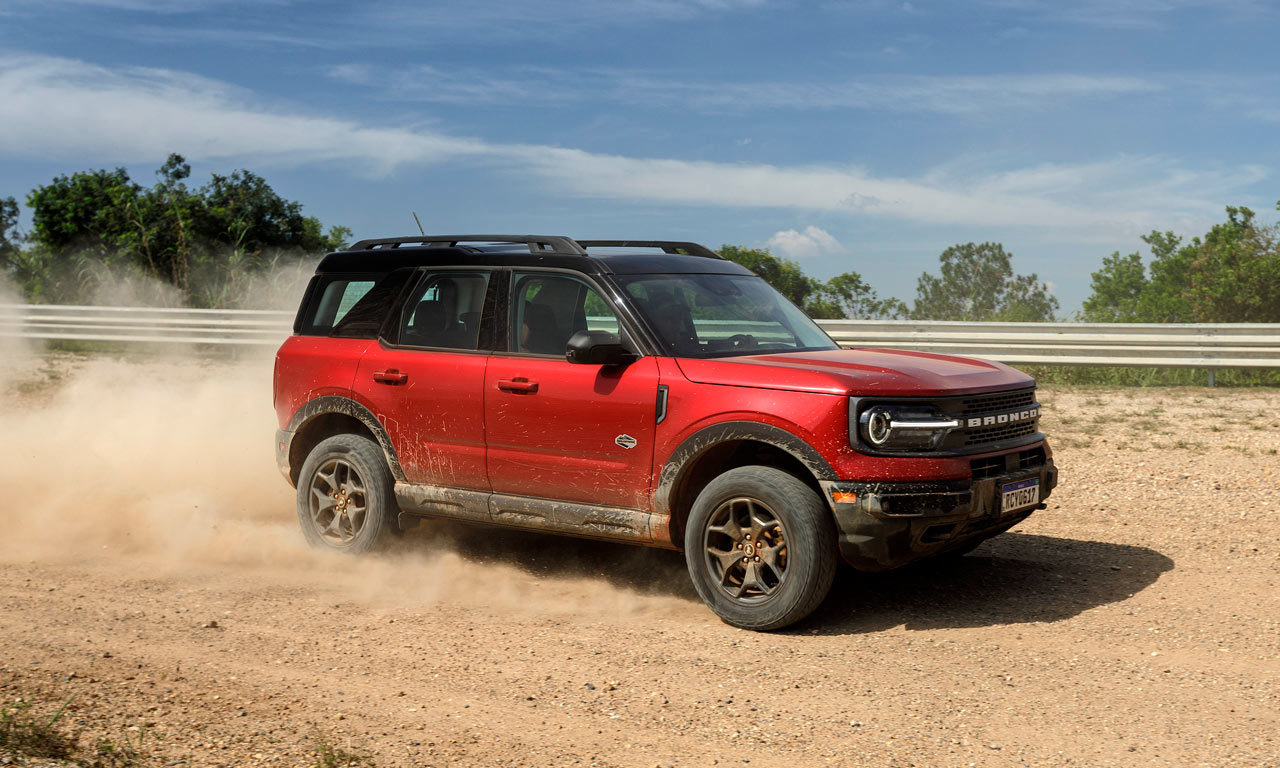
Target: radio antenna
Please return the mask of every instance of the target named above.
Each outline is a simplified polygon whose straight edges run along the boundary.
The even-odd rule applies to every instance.
[[[421,234],[425,237],[425,231],[422,226],[420,221],[415,211],[413,211],[412,214],[415,221],[419,229]]]

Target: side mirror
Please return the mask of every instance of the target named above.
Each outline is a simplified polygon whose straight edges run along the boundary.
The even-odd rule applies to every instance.
[[[636,356],[624,347],[618,334],[605,331],[587,331],[575,332],[567,342],[566,358],[570,363],[612,366],[617,365],[626,365],[634,360]]]

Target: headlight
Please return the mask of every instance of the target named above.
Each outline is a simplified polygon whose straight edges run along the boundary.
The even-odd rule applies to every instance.
[[[876,449],[888,451],[926,451],[934,449],[948,432],[961,426],[960,421],[942,416],[931,406],[876,405],[866,409],[859,416],[859,427],[863,440]]]

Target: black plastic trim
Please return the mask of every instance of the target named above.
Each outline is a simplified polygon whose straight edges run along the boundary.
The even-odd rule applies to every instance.
[[[782,428],[758,422],[746,421],[727,421],[708,426],[694,433],[681,443],[671,455],[662,469],[654,500],[656,510],[663,512],[670,508],[672,492],[683,478],[685,470],[700,456],[708,450],[726,442],[753,440],[768,444],[787,452],[801,462],[820,481],[834,481],[838,479],[834,470],[818,451],[798,436]]]
[[[714,259],[723,260],[721,255],[703,245],[694,242],[682,241],[647,240],[577,240],[578,244],[585,249],[596,247],[649,248],[659,248],[666,254],[685,254]]]
[[[348,250],[353,251],[396,249],[404,245],[434,247],[456,247],[460,244],[470,242],[526,244],[530,253],[539,254],[546,252],[551,252],[575,255],[586,255],[585,249],[571,238],[563,236],[543,235],[473,235],[425,235],[401,237],[377,238],[362,240],[351,246]]]
[[[369,409],[352,399],[339,396],[322,396],[307,402],[297,410],[291,419],[287,431],[296,437],[297,432],[314,418],[331,414],[345,415],[359,420],[371,431],[384,451],[394,478],[398,481],[405,481],[405,475],[390,439],[383,426]]]
[[[952,432],[961,438],[961,446],[953,448],[945,447],[929,451],[891,451],[879,450],[862,439],[859,418],[861,412],[874,405],[950,405],[985,396],[1018,393],[1029,391],[1034,393],[1039,387],[1031,386],[1011,389],[969,393],[958,395],[906,397],[853,396],[849,398],[849,437],[851,446],[860,453],[868,456],[911,458],[952,458],[999,452],[1033,445],[1046,439],[1046,435],[1038,430],[1030,434],[997,442],[982,443],[970,446],[963,445],[964,427],[957,428]],[[956,413],[942,408],[942,415],[959,417]],[[1034,401],[1029,407],[1044,408],[1040,402]]]

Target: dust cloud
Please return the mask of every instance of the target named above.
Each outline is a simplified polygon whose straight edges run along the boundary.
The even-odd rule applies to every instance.
[[[34,360],[35,354],[29,342],[17,336],[20,322],[21,309],[17,307],[23,303],[21,292],[0,274],[0,392],[8,390],[18,378],[21,372],[27,370]]]
[[[526,534],[505,534],[430,521],[412,531],[387,554],[353,557],[309,550],[298,529],[293,490],[278,473],[271,450],[276,418],[271,405],[272,356],[266,352],[235,361],[203,359],[174,352],[148,358],[120,359],[53,354],[43,357],[43,366],[18,372],[23,380],[0,399],[0,486],[6,489],[0,509],[0,560],[76,565],[107,559],[135,568],[141,578],[195,571],[249,577],[264,584],[311,585],[323,590],[340,583],[342,598],[395,603],[400,609],[445,601],[497,611],[605,615],[668,612],[691,595],[678,554]]]

